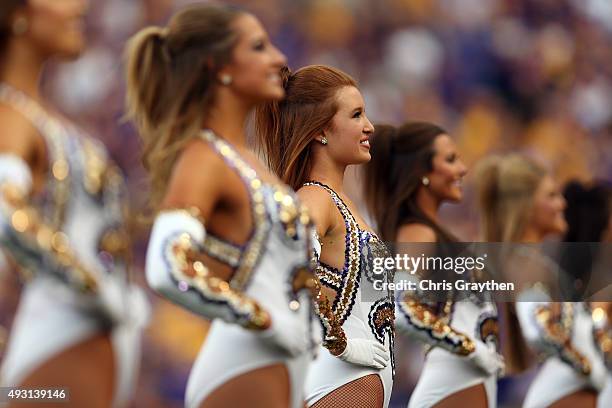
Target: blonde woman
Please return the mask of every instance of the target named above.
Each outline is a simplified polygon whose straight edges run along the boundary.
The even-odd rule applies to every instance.
[[[0,165],[0,243],[3,249],[16,263],[26,282],[11,330],[0,374],[1,386],[40,389],[68,387],[71,406],[106,407],[127,405],[134,390],[138,369],[140,328],[146,319],[147,305],[143,294],[128,283],[129,242],[124,220],[125,194],[124,178],[104,147],[60,114],[40,93],[39,84],[46,63],[55,58],[69,60],[77,57],[85,46],[84,19],[87,8],[87,1],[30,0],[26,1],[9,0],[0,5]]]
[[[134,36],[127,47],[127,104],[130,115],[138,125],[145,149],[144,162],[152,181],[152,201],[156,214],[147,253],[146,274],[151,287],[169,300],[213,322],[187,383],[186,407],[304,407],[303,383],[312,354],[310,288],[313,282],[310,270],[310,231],[309,218],[293,192],[267,171],[247,145],[244,126],[248,115],[257,104],[284,97],[279,71],[286,61],[282,53],[271,43],[265,30],[253,15],[228,6],[199,4],[184,9],[174,15],[166,27],[148,27]]]
[[[508,277],[517,283],[517,302],[506,304],[507,321],[511,328],[518,321],[519,330],[506,330],[510,335],[505,343],[506,359],[511,371],[515,372],[526,367],[523,338],[538,352],[546,357],[525,398],[524,407],[573,406],[594,407],[598,391],[603,385],[605,373],[601,359],[595,348],[593,338],[593,323],[589,305],[581,302],[556,302],[550,297],[560,276],[558,266],[539,250],[538,246],[546,237],[563,234],[567,228],[564,213],[566,203],[551,175],[541,166],[526,157],[514,154],[506,156],[493,156],[484,160],[477,169],[479,199],[484,237],[488,242],[503,242],[520,244],[511,249],[506,264]]]

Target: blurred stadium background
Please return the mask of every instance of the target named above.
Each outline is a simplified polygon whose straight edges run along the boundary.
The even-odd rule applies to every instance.
[[[356,77],[365,96],[368,116],[373,122],[399,124],[406,120],[429,120],[443,125],[458,142],[460,152],[469,166],[488,153],[518,150],[537,156],[553,169],[562,183],[569,180],[612,179],[612,0],[238,0],[227,2],[245,7],[261,18],[274,41],[287,56],[292,69],[319,62],[339,67]],[[121,60],[122,49],[127,38],[142,26],[165,23],[172,11],[190,1],[156,0],[91,0],[88,50],[78,61],[50,66],[43,82],[46,95],[80,125],[102,140],[128,176],[134,209],[140,208],[146,199],[146,179],[139,162],[139,140],[132,126],[122,121],[124,89]],[[134,407],[181,407],[186,379],[206,331],[205,322],[151,295],[154,307],[153,320],[146,333],[141,377]],[[391,407],[404,407],[418,378],[422,362],[421,347],[403,339],[397,342],[398,367]],[[475,239],[478,230],[471,179],[467,174],[465,203],[443,209],[446,225],[464,239]],[[0,323],[9,327],[19,294],[19,284],[12,274],[0,274]],[[500,407],[519,407],[533,370],[521,376],[500,380]],[[146,242],[146,230],[137,241],[134,279],[143,283],[142,263]],[[348,190],[358,197],[358,175],[348,183]]]

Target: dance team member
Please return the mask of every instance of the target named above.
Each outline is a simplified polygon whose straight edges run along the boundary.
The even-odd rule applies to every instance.
[[[286,62],[282,53],[271,43],[265,30],[253,15],[228,6],[199,4],[183,9],[172,18],[167,27],[148,27],[132,37],[127,50],[127,104],[130,116],[138,125],[144,144],[144,162],[152,181],[152,201],[157,211],[147,253],[146,272],[149,285],[166,298],[187,309],[213,321],[206,340],[193,367],[187,384],[186,407],[304,407],[303,385],[313,349],[311,332],[312,311],[308,286],[315,282],[309,268],[311,251],[309,218],[295,195],[266,170],[246,144],[245,121],[253,107],[264,102],[281,99],[284,95],[279,70]]]
[[[515,154],[503,157],[492,156],[481,163],[478,169],[478,193],[485,239],[492,242],[526,243],[513,249],[508,256],[507,272],[517,284],[517,302],[506,304],[506,321],[512,329],[518,327],[517,318],[523,336],[517,336],[518,330],[507,330],[514,336],[507,339],[507,361],[513,368],[526,368],[523,338],[537,351],[545,356],[545,360],[529,389],[523,407],[573,406],[594,407],[598,391],[602,387],[605,377],[602,361],[596,350],[593,335],[593,322],[589,305],[583,302],[554,302],[551,298],[561,277],[559,267],[537,247],[547,236],[564,234],[567,229],[564,213],[566,203],[554,180],[541,165],[523,156]]]
[[[374,217],[382,238],[387,242],[397,242],[396,250],[401,251],[401,243],[430,243],[435,255],[445,257],[445,246],[451,246],[459,241],[440,224],[438,212],[443,202],[459,202],[463,195],[461,184],[467,170],[458,153],[455,144],[445,130],[431,123],[419,122],[408,122],[397,128],[389,125],[377,125],[372,141],[372,159],[365,167],[364,195],[370,212]],[[447,301],[426,302],[416,293],[405,293],[397,302],[397,327],[425,343],[429,348],[421,375],[409,403],[409,407],[454,407],[459,406],[484,407],[496,405],[496,382],[498,373],[503,369],[503,361],[497,351],[497,311],[494,303],[479,296],[470,296],[466,299],[460,299],[453,293],[448,293]]]
[[[142,293],[128,283],[127,265],[130,246],[124,223],[125,193],[124,178],[102,145],[62,116],[40,95],[39,84],[44,66],[52,58],[75,59],[85,47],[84,24],[87,2],[80,0],[58,2],[54,0],[3,1],[0,10],[0,189],[0,244],[16,263],[26,281],[9,339],[0,374],[1,386],[37,389],[60,387],[69,389],[70,407],[126,406],[134,389],[139,359],[140,328],[146,319],[147,303]]]
[[[284,100],[266,104],[258,109],[256,119],[259,139],[271,169],[285,182],[295,189],[310,210],[317,229],[316,252],[319,256],[316,271],[319,281],[323,288],[316,301],[324,332],[323,347],[328,349],[320,352],[311,369],[306,383],[307,405],[319,408],[345,406],[374,407],[388,406],[392,387],[393,371],[394,306],[392,293],[387,291],[376,292],[370,287],[375,279],[392,280],[392,271],[387,270],[374,278],[371,261],[375,257],[387,257],[389,253],[385,246],[369,228],[343,191],[344,173],[348,165],[364,163],[370,160],[369,138],[374,129],[365,114],[365,104],[354,80],[344,72],[328,66],[316,65],[304,67],[292,74],[286,67],[283,71],[283,83],[286,95]]]

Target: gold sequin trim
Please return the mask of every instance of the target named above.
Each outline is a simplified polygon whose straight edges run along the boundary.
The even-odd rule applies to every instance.
[[[9,245],[8,249],[15,255],[16,259],[27,259],[30,255],[20,256],[21,251],[33,251],[46,254],[55,261],[65,274],[63,278],[83,292],[97,292],[98,284],[95,275],[84,266],[73,252],[67,235],[44,223],[38,211],[33,207],[27,205],[26,199],[21,190],[12,185],[5,183],[0,187],[0,191],[4,198],[5,204],[2,209],[16,235],[19,242],[15,246]]]
[[[571,340],[571,330],[573,323],[573,315],[574,313],[573,304],[566,302],[561,304],[561,313],[554,314],[550,305],[537,307],[535,314],[536,321],[540,327],[544,342],[552,349],[553,353],[558,354],[561,359],[572,366],[576,370],[584,375],[589,375],[591,371],[591,364],[585,356],[575,348]]]
[[[357,293],[359,282],[361,262],[359,243],[359,227],[355,219],[339,196],[330,188],[321,183],[311,181],[303,184],[306,186],[318,186],[324,188],[331,196],[337,207],[338,207],[345,222],[346,234],[346,255],[345,264],[348,269],[344,280],[340,286],[337,301],[335,302],[334,313],[339,322],[343,323],[350,314]],[[317,275],[321,272],[325,274],[324,269],[319,265],[316,271]]]
[[[217,277],[210,276],[209,271],[203,263],[196,245],[192,237],[187,233],[182,233],[169,243],[165,257],[170,263],[171,274],[178,283],[179,290],[185,291],[191,288],[197,291],[205,301],[219,303],[227,305],[239,323],[246,328],[254,330],[265,330],[271,325],[271,317],[257,302],[231,287],[229,283]]]
[[[237,247],[211,235],[212,234],[207,234],[204,241],[203,250],[212,257],[221,261],[233,268],[236,268],[239,264],[241,253],[241,248]]]
[[[319,283],[318,279],[313,279],[312,285],[310,288],[311,292],[311,296],[314,301],[315,310],[321,321],[322,322],[325,334],[323,341],[323,346],[328,349],[331,354],[335,356],[342,354],[346,347],[347,343],[347,337],[330,304],[329,300],[322,292],[321,284]]]
[[[601,307],[595,307],[592,311],[592,317],[595,329],[594,330],[595,341],[607,367],[612,370],[612,323],[605,308]]]
[[[70,197],[70,167],[64,147],[65,129],[57,120],[53,118],[36,102],[19,90],[5,83],[0,83],[0,100],[12,107],[34,124],[44,138],[49,151],[49,163],[50,176],[48,180],[49,186],[45,189],[49,190],[53,200],[53,207],[49,218],[50,226],[56,229],[60,229],[64,222],[66,205]]]
[[[250,279],[253,269],[259,260],[262,253],[265,240],[270,228],[267,216],[261,180],[257,176],[255,170],[250,167],[227,142],[218,137],[211,130],[205,130],[200,133],[200,137],[209,142],[240,175],[244,179],[251,196],[252,204],[253,232],[242,253],[241,259],[230,281],[232,288],[240,290],[244,290]]]
[[[426,336],[425,340],[428,344],[441,347],[455,354],[465,356],[471,354],[475,349],[475,343],[466,335],[453,329],[448,323],[446,316],[449,314],[447,309],[451,302],[446,302],[443,316],[440,316],[433,312],[430,308],[406,294],[402,302],[399,302],[399,309],[407,320],[409,324],[417,330],[422,335]]]

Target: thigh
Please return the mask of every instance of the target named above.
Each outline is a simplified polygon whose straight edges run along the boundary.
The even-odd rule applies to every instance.
[[[64,388],[68,390],[70,402],[54,404],[44,403],[19,403],[13,408],[26,408],[51,407],[55,405],[62,408],[78,408],[82,407],[95,408],[106,408],[111,406],[114,392],[115,367],[113,349],[109,334],[100,334],[73,346],[46,361],[42,364],[19,385],[20,388]]]
[[[435,408],[453,408],[460,407],[487,408],[488,406],[486,390],[483,384],[479,384],[469,387],[453,394],[445,398],[435,405]]]
[[[365,408],[382,408],[384,403],[384,388],[380,376],[375,374],[370,374],[346,384],[336,389],[315,403],[311,408],[352,408],[356,407]]]
[[[200,405],[200,408],[223,408],[232,407],[239,408],[243,407],[254,408],[286,408],[290,406],[291,395],[289,375],[285,364],[277,364],[260,368],[235,377],[221,385],[208,395]]]
[[[597,395],[595,391],[589,390],[579,390],[561,399],[550,405],[550,408],[574,408],[578,407],[583,408],[595,408],[597,401]]]

